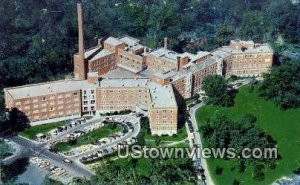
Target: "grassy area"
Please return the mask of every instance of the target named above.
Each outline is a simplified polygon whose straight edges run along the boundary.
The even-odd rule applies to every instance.
[[[116,132],[122,131],[122,127],[118,125],[114,126],[108,125],[95,130],[85,135],[81,136],[76,139],[76,142],[72,143],[62,142],[55,145],[54,148],[55,149],[60,152],[69,150],[72,148],[77,147],[83,145],[89,144],[98,139],[104,138],[109,136]]]
[[[273,137],[277,142],[279,155],[283,158],[277,161],[277,167],[273,170],[267,168],[264,170],[265,174],[265,179],[262,181],[255,181],[252,177],[252,166],[248,166],[245,172],[241,173],[236,169],[237,165],[236,161],[232,160],[212,159],[208,160],[209,169],[214,180],[219,185],[231,185],[235,179],[239,180],[241,184],[252,185],[261,185],[270,184],[283,176],[290,175],[296,168],[300,167],[300,139],[299,134],[300,126],[299,122],[300,118],[300,108],[283,111],[278,108],[273,102],[267,101],[257,95],[255,92],[251,93],[249,91],[249,86],[244,86],[239,91],[236,97],[234,106],[229,108],[225,108],[207,105],[197,110],[197,121],[200,126],[206,123],[207,120],[213,118],[218,114],[222,114],[234,119],[239,120],[245,113],[250,113],[256,116],[258,120],[258,126]],[[220,175],[216,175],[215,172],[216,167],[222,167],[224,172]]]
[[[37,134],[42,133],[44,134],[48,132],[53,129],[58,128],[56,127],[63,126],[65,123],[65,121],[59,121],[61,122],[57,122],[46,124],[34,126],[32,126],[19,133],[21,136],[31,139],[35,139]]]
[[[172,136],[161,136],[151,135],[150,133],[146,133],[145,138],[147,140],[151,140],[160,139],[162,142],[167,141],[165,142],[172,141],[180,141],[186,139],[187,139],[187,133],[186,128],[185,126],[181,126],[183,127],[179,129],[177,134]]]
[[[186,99],[185,100],[185,104],[188,105],[198,100],[199,97],[197,96],[193,96],[193,97]]]

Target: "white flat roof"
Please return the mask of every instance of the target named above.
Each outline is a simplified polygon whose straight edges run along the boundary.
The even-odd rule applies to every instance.
[[[120,45],[121,44],[125,42],[123,42],[118,39],[114,37],[110,37],[108,38],[103,42],[110,44],[114,46]]]
[[[160,48],[156,50],[149,53],[149,54],[154,56],[163,58],[168,59],[170,60],[168,61],[177,62],[177,57],[182,55],[178,53],[177,53],[174,51],[169,50],[165,48]]]
[[[232,48],[228,46],[224,46],[219,48],[213,52],[213,56],[215,54],[222,56],[227,56],[231,54],[236,54],[253,53],[262,53],[273,52],[272,48],[267,44],[256,44],[255,47],[242,50],[243,49],[237,48]]]
[[[176,107],[177,106],[173,90],[171,84],[163,86],[159,84],[157,84],[153,82],[148,79],[140,79],[128,78],[126,79],[102,79],[99,86],[102,87],[111,87],[116,88],[121,87],[119,88],[126,87],[141,87],[148,88],[150,92],[153,107],[158,108],[172,107]]]
[[[87,83],[87,81],[79,80],[61,80],[59,81],[55,81],[43,83],[34,84],[16,87],[10,88],[6,88],[7,92],[15,99],[20,99],[30,97],[44,96],[45,95],[60,93],[79,90],[82,89],[87,89],[96,87],[91,84]]]
[[[101,75],[102,78],[112,78],[110,79],[117,78],[117,79],[124,78],[146,78],[138,74],[136,74],[132,72],[127,70],[120,67],[115,68],[117,69],[112,70],[105,74]]]
[[[119,40],[125,43],[130,46],[137,44],[141,41],[137,39],[132,37],[126,36],[123,37],[119,38]]]
[[[92,48],[88,50],[86,50],[84,54],[85,58],[86,59],[93,54],[99,49],[101,48],[98,46],[93,48]]]

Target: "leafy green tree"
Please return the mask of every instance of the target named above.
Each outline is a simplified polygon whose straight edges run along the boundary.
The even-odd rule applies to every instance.
[[[263,13],[259,11],[248,11],[250,12],[245,12],[244,17],[241,24],[241,30],[242,38],[249,40],[253,40],[257,42],[260,42],[265,39],[264,38],[264,30],[266,26],[266,25]]]
[[[219,29],[217,31],[215,35],[215,39],[216,43],[220,46],[228,45],[230,41],[234,39],[235,32],[233,27],[227,24],[223,24],[225,25],[221,25]]]
[[[274,100],[281,108],[285,109],[292,108],[300,106],[300,59],[295,61],[288,61],[283,63],[282,65],[273,67],[270,72],[264,75],[264,80],[259,89],[260,94],[267,99]]]
[[[227,89],[227,83],[225,79],[221,76],[217,75],[209,75],[204,78],[201,86],[202,88],[205,92],[208,97],[207,103],[215,105],[219,105],[228,107],[229,106],[233,105],[234,101],[234,95],[232,92],[228,92]]]
[[[248,114],[246,114],[241,120],[237,121],[232,120],[225,116],[218,116],[214,119],[210,121],[205,125],[200,128],[204,139],[207,141],[207,147],[212,148],[234,148],[237,155],[242,157],[242,152],[244,148],[248,148],[252,149],[257,148],[274,148],[276,145],[276,141],[267,134],[256,125],[257,120],[255,116]],[[238,167],[240,172],[244,172],[246,168],[246,164],[253,165],[259,164],[263,166],[270,166],[274,164],[276,159],[269,159],[259,158],[261,159],[251,158],[246,160],[241,158],[238,161],[239,165]],[[261,175],[258,170],[254,173],[259,175]],[[216,173],[221,171],[216,169]]]

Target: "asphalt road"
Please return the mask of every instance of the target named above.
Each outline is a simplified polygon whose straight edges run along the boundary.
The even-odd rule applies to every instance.
[[[126,140],[133,137],[136,137],[140,131],[140,124],[132,124],[133,128],[133,132],[128,132],[123,136],[108,143],[101,145],[100,146],[88,151],[80,153],[80,154],[73,156],[69,156],[68,158],[75,161],[79,161],[80,158],[87,155],[87,154],[96,152],[96,151],[105,149],[118,143]],[[119,118],[123,118],[125,122],[133,119],[138,121],[139,123],[139,119],[138,119],[134,116],[127,116],[127,118],[119,116]]]
[[[49,161],[50,163],[54,165],[65,169],[70,173],[75,175],[78,176],[78,175],[83,177],[90,178],[93,174],[94,173],[87,168],[77,163],[68,164],[62,161],[65,159],[65,158],[59,154],[54,153],[49,151],[46,147],[40,147],[44,145],[18,136],[15,136],[10,138],[11,141],[14,142],[22,147],[22,150],[30,149],[29,150],[28,156],[37,156],[42,157]],[[26,157],[21,154],[23,156],[18,156],[19,158],[22,157]]]
[[[202,152],[203,147],[199,131],[198,126],[196,120],[196,114],[195,114],[197,109],[205,105],[202,101],[201,103],[197,104],[190,109],[189,113],[191,117],[191,121],[194,129],[194,134],[195,144],[199,145]],[[205,173],[206,179],[205,184],[208,185],[214,185],[214,182],[213,182],[209,173],[207,164],[205,159],[200,156],[200,158],[198,158],[198,162],[195,162],[195,165],[200,167],[201,165],[205,170],[204,175]]]
[[[194,133],[195,144],[199,145],[202,152],[203,147],[201,138],[198,127],[196,119],[196,110],[201,107],[205,105],[202,101],[201,103],[197,104],[194,106],[190,108],[189,113],[191,117],[191,121],[194,129],[193,135]],[[200,167],[201,165],[205,171],[204,173],[206,177],[205,185],[214,185],[214,183],[211,178],[210,173],[208,170],[208,166],[205,159],[201,156],[200,157],[196,162],[195,160],[195,165]],[[246,79],[242,81],[241,80],[241,85],[237,88],[239,88],[249,83],[250,83],[251,80],[250,79]],[[187,131],[189,132],[188,128]]]
[[[124,141],[130,138],[137,136],[140,130],[139,118],[133,115],[117,115],[113,116],[107,116],[110,117],[115,117],[122,118],[126,122],[130,122],[130,120],[134,120],[139,123],[132,124],[134,128],[133,132],[129,132],[124,136],[106,144],[94,149],[81,154],[74,157],[68,157],[57,153],[51,152],[48,149],[50,143],[64,138],[68,134],[72,133],[75,131],[83,129],[85,127],[90,126],[103,121],[106,117],[100,117],[89,120],[85,124],[79,125],[73,128],[70,128],[64,132],[42,143],[31,140],[19,136],[15,136],[8,138],[13,142],[17,144],[21,147],[19,152],[18,152],[12,157],[7,159],[6,163],[12,162],[18,158],[36,156],[43,158],[51,163],[51,164],[64,169],[69,173],[74,175],[74,176],[87,178],[88,179],[94,174],[89,168],[79,162],[79,158],[83,156],[93,152],[96,150],[107,148],[118,143],[119,142]],[[69,164],[62,161],[67,158],[74,162]]]

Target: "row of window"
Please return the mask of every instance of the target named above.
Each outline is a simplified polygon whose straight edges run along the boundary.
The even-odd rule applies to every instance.
[[[159,114],[161,112],[164,114],[169,113],[173,113],[173,110],[170,110],[166,111],[168,110],[164,110],[160,111],[158,110],[157,109],[156,114]]]
[[[85,105],[88,105],[89,103],[90,102],[90,104],[95,104],[95,100],[91,100],[91,101],[83,101],[84,106]]]
[[[60,105],[56,108],[59,110],[66,108],[68,109],[72,108],[72,104],[67,104],[63,105]],[[49,112],[50,111],[54,111],[56,109],[55,106],[51,106],[50,108],[49,106]],[[30,106],[25,106],[24,109],[26,111],[30,110],[31,108]],[[74,109],[75,108],[79,107],[79,105],[80,104],[76,103],[74,104],[73,105]],[[42,107],[41,112],[46,112],[48,109],[48,108],[43,108]],[[38,113],[40,109],[34,109],[33,111],[34,113]],[[22,108],[21,107],[18,109],[22,111]],[[35,105],[33,108],[37,108],[39,107],[35,107]]]
[[[67,112],[60,111],[62,112],[58,112],[58,114],[54,113],[50,113],[48,116],[48,114],[36,115],[33,116],[33,120],[37,121],[38,120],[43,120],[45,119],[57,117],[68,116],[79,114],[79,112],[77,111],[65,111]]]
[[[235,65],[234,64],[233,69],[246,68],[251,68],[262,67],[266,67],[269,65],[265,64],[252,64],[254,65],[249,64],[247,65]]]
[[[35,98],[31,100],[28,100],[24,101],[24,104],[27,105],[33,103],[37,103],[39,102],[39,98]],[[65,97],[65,101],[67,102],[71,102],[71,97],[70,97],[71,95],[70,94],[66,94]],[[64,102],[63,101],[63,95],[59,95],[60,96],[57,96],[59,104],[60,103]],[[55,100],[56,96],[50,96],[49,100],[52,100],[50,103],[51,104],[55,104],[55,102],[53,100]],[[20,106],[22,104],[21,101],[19,101],[15,102],[16,107],[17,106]],[[46,97],[42,97],[40,100],[43,102],[45,102],[48,98]],[[74,101],[79,101],[79,98],[74,98]],[[77,96],[78,94],[79,93],[74,93],[74,96]],[[43,105],[45,103],[41,104]]]
[[[168,116],[164,115],[163,114],[162,119],[167,119],[167,117]],[[170,119],[173,119],[175,117],[172,115],[171,114]],[[156,119],[160,119],[160,117],[158,116],[156,116]]]
[[[131,109],[134,107],[130,106],[100,106],[100,108],[99,106],[100,110],[120,110]]]
[[[89,107],[84,107],[83,110],[84,112],[89,111]],[[90,109],[92,111],[96,110],[95,109],[95,106],[91,106]]]
[[[134,103],[138,102],[137,103],[141,104],[145,103],[146,104],[149,102],[146,100],[142,101],[142,100],[131,101],[125,100],[119,101],[121,100],[109,100],[101,99],[100,102],[102,104],[112,104],[117,103],[117,104],[121,103],[123,104]]]
[[[258,58],[264,56],[268,56],[269,57],[272,55],[270,54],[247,54],[243,55],[235,55],[231,57],[236,58]]]
[[[105,89],[101,91],[104,93],[109,93],[107,92],[112,93],[114,92],[115,93],[119,92],[117,93],[127,93],[131,92],[133,94],[137,92],[137,90],[136,89],[132,90],[124,89],[115,89],[105,90]],[[143,92],[146,93],[149,91],[147,90],[145,90],[139,89],[138,92],[141,93]]]
[[[152,127],[154,130],[174,130],[178,129],[174,126],[156,126]]]

